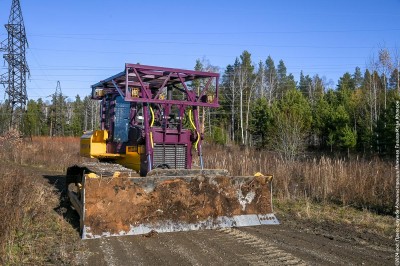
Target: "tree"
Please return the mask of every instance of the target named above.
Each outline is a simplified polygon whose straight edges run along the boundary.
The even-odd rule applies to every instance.
[[[297,90],[289,90],[283,97],[283,98],[275,102],[272,109],[272,121],[271,144],[282,156],[284,158],[288,160],[293,160],[297,154],[305,148],[305,140],[311,128],[312,118],[311,108],[306,98]]]
[[[285,84],[287,76],[287,69],[283,61],[284,60],[280,60],[277,69],[277,74],[278,84],[281,85]]]
[[[236,64],[227,66],[222,79],[222,92],[224,100],[223,104],[229,106],[230,118],[231,118],[230,123],[230,130],[229,128],[231,142],[236,140],[235,136],[236,126],[236,117],[235,115],[237,106],[236,105],[238,100],[237,79],[237,74],[239,67],[239,62],[237,57],[235,63]]]
[[[239,120],[241,136],[241,143],[246,146],[248,139],[248,128],[249,122],[250,104],[250,100],[256,83],[255,76],[253,72],[254,71],[254,67],[251,60],[251,55],[248,51],[244,51],[240,57],[240,66],[238,74],[239,101],[239,112],[240,120]],[[244,115],[244,107],[247,106],[247,111]]]
[[[386,49],[380,49],[379,54],[379,66],[380,66],[383,85],[384,95],[384,110],[386,110],[387,104],[387,76],[390,72],[392,68],[391,56],[390,55],[389,51]]]
[[[341,76],[338,82],[337,89],[340,91],[351,91],[355,89],[355,82],[350,73],[346,72],[342,77]]]
[[[250,131],[254,138],[256,136],[261,138],[257,146],[261,147],[265,147],[268,141],[267,137],[271,127],[271,115],[270,106],[269,106],[266,98],[262,97],[257,99],[254,103],[252,110],[252,116],[250,126]]]
[[[334,110],[331,114],[329,121],[328,128],[329,126],[329,134],[333,134],[334,146],[341,147],[346,147],[346,144],[344,144],[345,139],[343,137],[343,133],[346,129],[348,127],[349,121],[349,115],[343,105],[340,105],[333,109]]]
[[[210,135],[214,134],[212,132],[213,127],[211,121],[211,117],[215,110],[209,108],[201,107],[198,113],[198,115],[200,123],[200,131],[202,134],[206,133],[206,134]],[[219,67],[211,65],[210,61],[204,57],[203,56],[202,60],[198,59],[196,60],[196,64],[194,68],[196,71],[211,72],[219,72]],[[201,90],[205,87],[207,81],[202,79],[200,79],[192,81],[191,87],[196,90],[198,95],[199,95]],[[214,86],[210,86],[209,91],[213,87],[215,87],[215,84],[211,84]]]
[[[50,109],[49,123],[50,125],[50,136],[64,136],[65,130],[64,132],[67,119],[67,108],[66,101],[67,97],[61,93],[61,88],[58,92],[58,90],[55,91],[57,92],[50,96],[52,97]],[[59,82],[58,85],[59,87]]]
[[[287,77],[286,81],[285,94],[288,91],[296,89],[297,84],[292,73],[290,73]]]
[[[29,100],[27,104],[27,110],[24,116],[24,135],[32,136],[33,135],[40,135],[39,131],[40,123],[40,115],[41,111],[39,108],[38,104],[33,100]]]
[[[389,89],[396,90],[400,93],[399,84],[400,86],[399,77],[399,71],[396,67],[392,72],[389,81]]]
[[[84,121],[84,105],[79,95],[76,95],[75,100],[76,101],[72,103],[72,115],[70,127],[71,131],[72,136],[79,136],[83,133]]]
[[[314,102],[322,97],[323,97],[325,91],[324,84],[323,80],[316,74],[312,79],[312,88],[313,94],[312,92],[313,97],[312,102],[313,104]]]
[[[99,120],[100,106],[98,101],[94,100],[92,100],[90,96],[86,96],[83,101],[84,109],[83,114],[84,112],[84,131],[91,130],[95,130],[99,125]]]
[[[354,82],[355,88],[360,88],[362,84],[363,80],[363,77],[361,71],[359,67],[356,67],[354,72],[353,77],[352,76]]]
[[[303,94],[305,96],[313,103],[314,99],[314,93],[312,85],[312,80],[310,76],[308,75],[304,76],[303,72],[301,70],[300,75],[299,88],[298,88]]]
[[[288,85],[289,85],[289,82],[287,74],[287,69],[283,61],[284,60],[280,60],[278,65],[277,67],[277,71],[278,89],[277,87],[278,98],[280,98],[290,89]]]
[[[346,126],[341,130],[339,138],[340,142],[340,146],[346,149],[347,149],[348,157],[350,156],[350,149],[353,149],[356,145],[357,135],[355,131],[351,129],[348,125],[344,125]]]
[[[396,101],[400,101],[400,97],[397,91],[391,91],[388,95],[388,108],[381,113],[377,122],[377,125],[374,130],[375,134],[374,135],[374,139],[373,143],[376,151],[383,154],[387,154],[394,155],[396,150],[393,148],[396,144],[395,131],[396,133]]]
[[[8,101],[7,99],[4,103],[0,103],[0,132],[1,134],[6,132],[9,130],[10,112],[8,106],[9,106]]]
[[[327,138],[330,132],[332,135],[330,140],[333,141],[333,134],[329,130],[329,121],[332,115],[332,107],[325,98],[326,97],[322,97],[317,100],[315,105],[313,108],[312,132],[316,137],[317,139],[314,144],[318,144],[322,147],[328,141]],[[333,143],[327,145],[331,145],[331,151]]]
[[[261,59],[258,65],[258,70],[257,74],[258,78],[257,87],[258,87],[257,96],[258,97],[264,98],[267,91],[267,82],[265,72],[265,66],[262,60],[261,62]]]
[[[267,92],[266,96],[268,100],[270,106],[273,100],[276,96],[278,79],[276,70],[273,59],[269,55],[265,63],[265,71],[267,86]]]

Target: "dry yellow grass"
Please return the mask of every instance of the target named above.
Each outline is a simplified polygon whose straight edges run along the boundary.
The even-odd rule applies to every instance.
[[[393,164],[384,161],[378,158],[370,160],[356,159],[349,160],[339,159],[331,159],[326,157],[306,159],[295,161],[286,161],[270,152],[247,149],[241,149],[237,147],[225,147],[209,145],[204,148],[205,165],[209,168],[219,168],[228,169],[232,175],[251,175],[257,172],[274,174],[273,184],[275,198],[285,200],[310,199],[315,202],[330,203],[370,210],[385,214],[392,214],[394,209],[395,191],[395,173]]]
[[[63,171],[67,165],[79,159],[77,152],[78,143],[77,139],[34,138],[33,140],[22,140],[15,136],[1,141],[0,152],[0,265],[20,265],[25,264],[34,265],[57,264],[73,264],[77,249],[79,249],[79,238],[77,232],[60,214],[55,211],[60,205],[60,192],[43,178],[43,170],[37,170],[37,167],[59,171]]]
[[[42,176],[36,172],[29,169],[24,169],[15,165],[2,163],[0,166],[0,265],[15,265],[28,264],[32,265],[55,264],[71,264],[74,260],[74,252],[78,247],[78,237],[76,232],[66,220],[54,210],[59,206],[59,195],[55,188],[46,183]]]
[[[301,221],[307,220],[316,223],[324,223],[328,222],[336,224],[341,224],[350,225],[355,229],[363,232],[367,231],[381,236],[393,239],[395,235],[395,218],[388,215],[379,215],[367,210],[359,210],[349,206],[341,206],[334,204],[324,203],[326,204],[316,203],[308,199],[299,199],[297,200],[275,200],[275,209],[277,216],[285,222],[286,220],[295,219]]]
[[[2,150],[0,153],[0,159],[23,165],[29,165],[44,168],[50,170],[65,171],[67,167],[81,161],[82,159],[79,155],[79,138],[73,137],[34,137],[31,139],[10,139],[9,141],[3,142],[0,146]]]
[[[300,220],[310,220],[317,223],[322,223],[328,221],[338,224],[349,224],[354,227],[387,237],[393,238],[395,230],[395,221],[393,215],[395,196],[395,176],[394,166],[390,163],[377,158],[370,160],[354,159],[350,160],[332,159],[326,157],[306,159],[289,162],[284,160],[270,152],[260,151],[253,149],[242,149],[236,146],[230,147],[224,147],[213,145],[206,145],[204,149],[205,164],[207,168],[219,168],[228,169],[232,175],[251,175],[257,172],[274,174],[273,187],[275,210],[279,217],[283,218],[288,215]]]

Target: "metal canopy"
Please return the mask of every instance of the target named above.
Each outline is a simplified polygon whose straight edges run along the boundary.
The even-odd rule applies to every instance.
[[[187,98],[184,102],[185,105],[218,107],[218,85],[219,73],[208,72],[171,68],[134,64],[125,64],[125,70],[104,80],[92,85],[92,99],[101,99],[101,96],[96,95],[96,90],[106,90],[108,94],[111,92],[118,93],[124,97],[125,101],[138,102],[161,103],[182,104],[182,100],[170,100],[160,99],[159,97],[165,88],[171,86],[175,87],[179,86],[186,94]],[[197,92],[187,86],[186,82],[192,81],[199,79],[205,79],[203,86]],[[140,88],[140,93],[139,97],[132,97],[132,87]],[[203,100],[206,95],[213,93],[213,102]]]
[[[160,88],[166,79],[169,79],[165,85],[166,86],[171,85],[175,85],[181,83],[179,76],[186,82],[191,81],[196,79],[209,78],[215,78],[220,77],[218,73],[189,70],[170,68],[153,66],[134,64],[125,64],[125,70],[113,76],[93,85],[92,87],[113,87],[112,80],[114,80],[117,84],[122,85],[126,85],[126,75],[128,72],[129,83],[140,83],[138,76],[139,75],[143,82],[148,83],[150,88]],[[138,74],[137,76],[136,71]]]

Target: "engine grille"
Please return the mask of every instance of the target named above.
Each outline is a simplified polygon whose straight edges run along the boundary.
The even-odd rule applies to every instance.
[[[186,156],[187,152],[187,145],[183,144],[155,144],[153,151],[153,162],[154,168],[162,164],[166,164],[172,169],[186,169],[187,164],[187,160]]]

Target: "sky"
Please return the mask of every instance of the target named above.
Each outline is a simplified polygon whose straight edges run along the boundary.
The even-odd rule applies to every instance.
[[[197,59],[204,59],[212,65],[220,67],[221,74],[228,64],[233,64],[236,58],[245,50],[251,53],[252,60],[255,65],[271,56],[276,65],[283,59],[288,73],[292,73],[298,82],[301,69],[305,75],[324,77],[329,87],[335,87],[339,78],[346,72],[353,73],[357,65],[364,72],[380,49],[386,48],[393,54],[400,53],[400,0],[358,0],[319,1],[309,0],[300,1],[292,0],[280,1],[256,0],[252,1],[234,0],[171,1],[97,0],[76,0],[62,1],[46,0],[36,1],[20,0],[28,40],[27,59],[30,70],[30,78],[27,84],[28,98],[50,100],[49,96],[55,92],[57,81],[61,84],[62,93],[73,100],[78,93],[82,98],[90,93],[90,86],[123,70],[125,63],[131,63],[188,69],[193,69]],[[2,0],[0,4],[0,25],[7,23],[12,0]],[[0,56],[0,74],[5,73],[7,67]],[[0,27],[0,41],[7,38],[6,29]],[[5,100],[5,90],[0,85],[0,102]]]

